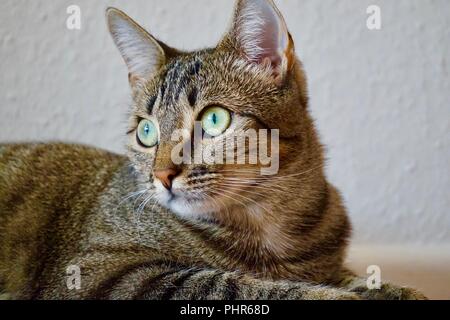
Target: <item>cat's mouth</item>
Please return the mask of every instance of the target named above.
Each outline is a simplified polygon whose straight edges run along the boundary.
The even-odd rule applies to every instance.
[[[177,196],[170,190],[168,190],[168,196],[167,203],[170,204]]]
[[[197,185],[186,183],[181,179],[175,178],[172,183],[169,189],[156,179],[154,183],[156,194],[155,200],[162,206],[168,209],[175,214],[183,218],[196,219],[214,219],[220,212],[225,211],[228,213],[233,206],[250,205],[255,204],[255,200],[253,200],[252,195],[257,194],[257,190],[249,191],[242,195],[242,184],[229,182],[224,184],[217,188],[217,184],[210,181],[207,185],[200,183]],[[256,182],[250,184],[251,180],[246,180],[245,187],[253,186]]]

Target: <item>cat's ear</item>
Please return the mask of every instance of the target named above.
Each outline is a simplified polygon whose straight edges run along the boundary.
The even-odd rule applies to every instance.
[[[166,61],[166,55],[162,44],[140,26],[123,12],[114,8],[108,8],[106,12],[108,27],[113,39],[128,67],[130,84],[133,88],[140,82],[150,79]]]
[[[295,62],[295,57],[294,46],[292,38],[288,31],[285,21],[281,13],[272,0],[238,0],[236,4],[234,16],[231,29],[226,38],[233,43],[235,48],[241,52],[249,61],[253,63],[271,67],[273,77],[278,81],[282,80]]]

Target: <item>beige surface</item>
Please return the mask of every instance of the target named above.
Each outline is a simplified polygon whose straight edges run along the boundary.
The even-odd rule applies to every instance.
[[[450,245],[440,245],[427,247],[421,246],[416,247],[394,246],[352,246],[349,252],[348,265],[356,272],[361,275],[367,276],[366,270],[369,265],[375,265],[380,266],[382,281],[390,281],[400,285],[410,286],[418,289],[425,293],[431,299],[450,299]]]

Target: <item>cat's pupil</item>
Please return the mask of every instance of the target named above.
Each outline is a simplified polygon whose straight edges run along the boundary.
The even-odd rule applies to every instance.
[[[217,115],[214,113],[212,116],[212,120],[215,125],[217,122]]]
[[[144,128],[144,132],[147,136],[149,133],[150,129],[148,124],[146,124]]]

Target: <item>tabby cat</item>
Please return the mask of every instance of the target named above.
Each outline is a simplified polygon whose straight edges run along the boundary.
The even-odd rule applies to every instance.
[[[415,299],[424,297],[414,290],[385,284],[378,290],[367,289],[365,280],[356,277],[343,266],[351,227],[338,191],[325,179],[323,151],[308,110],[307,85],[301,63],[296,57],[292,38],[281,15],[272,0],[238,0],[230,30],[215,48],[191,52],[183,52],[170,47],[153,37],[122,12],[114,8],[107,9],[107,21],[112,37],[128,67],[132,98],[128,135],[128,153],[126,157],[83,146],[62,144],[13,144],[0,146],[0,293],[3,298],[18,299]],[[205,134],[200,143],[206,146],[224,142],[217,138],[248,130],[278,129],[279,149],[270,151],[280,159],[276,175],[261,175],[262,163],[253,164],[173,162],[173,151],[178,143],[171,138],[176,130],[194,131],[194,123],[200,123]],[[68,285],[67,269],[76,266],[81,271],[79,288]],[[252,151],[246,143],[244,153]],[[187,137],[183,145],[193,143]]]

